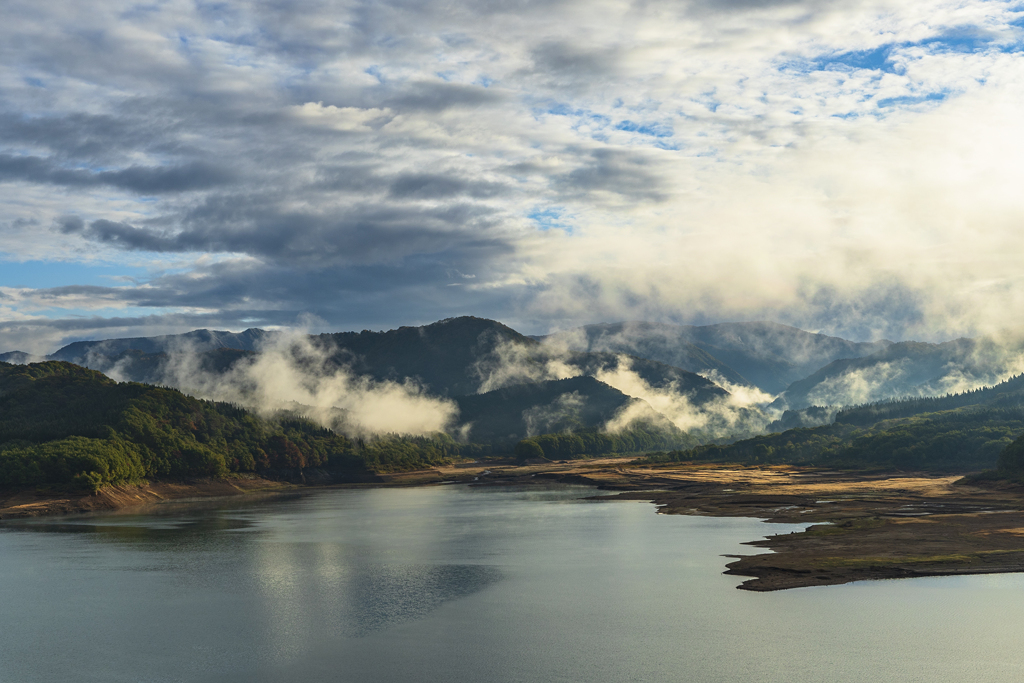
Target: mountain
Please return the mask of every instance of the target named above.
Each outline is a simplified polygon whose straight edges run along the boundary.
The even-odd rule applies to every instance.
[[[532,337],[554,347],[565,347],[571,351],[629,355],[656,361],[695,373],[713,370],[730,383],[749,386],[751,382],[733,369],[706,351],[687,341],[682,327],[657,323],[633,322],[629,323],[599,324],[590,325],[550,335]]]
[[[772,395],[782,392],[791,384],[835,360],[865,356],[885,348],[890,342],[854,342],[771,322],[726,323],[703,326],[684,326],[644,322],[590,325],[539,338],[546,343],[566,346],[573,350],[625,353],[673,365],[692,372],[705,373],[710,370],[728,382],[740,385],[752,385]]]
[[[82,362],[83,366],[101,372],[114,379],[158,385],[176,385],[174,373],[169,372],[169,364],[180,358],[170,353],[160,352],[149,353],[134,349],[130,349],[108,356],[94,351]],[[204,351],[189,353],[189,367],[192,372],[203,372],[213,374],[221,374],[230,370],[237,362],[254,358],[258,352],[229,348],[215,348]],[[175,386],[181,390],[186,387]]]
[[[74,342],[47,356],[47,360],[60,360],[88,366],[91,358],[97,356],[111,358],[127,351],[137,351],[148,354],[168,353],[178,350],[186,350],[200,352],[221,348],[255,351],[274,334],[258,328],[251,328],[239,333],[201,329],[182,334],[147,337]]]
[[[11,351],[13,352],[0,353],[0,362],[23,365],[32,362],[37,362],[45,359],[39,358],[27,353],[19,351]]]
[[[460,409],[460,420],[470,427],[470,440],[488,442],[503,440],[514,443],[528,436],[599,427],[613,419],[618,412],[636,400],[588,375],[573,378],[510,386],[486,393],[462,396],[456,399]]]
[[[1021,436],[1011,443],[1000,453],[997,465],[997,470],[996,474],[998,478],[1006,479],[1020,483],[1024,482],[1024,436]]]
[[[1012,408],[1024,405],[1024,373],[1010,378],[996,385],[944,396],[888,400],[844,409],[837,412],[834,418],[835,423],[864,427],[873,425],[883,421],[916,416],[921,414],[941,412],[974,406],[986,406],[992,408]]]
[[[967,339],[963,338],[943,343],[899,342],[864,357],[836,360],[789,386],[780,398],[780,403],[791,409],[798,409],[813,405],[853,405],[898,397],[916,397],[940,395],[997,383],[1021,365],[1022,349],[997,343],[988,339]]]
[[[626,398],[656,401],[659,408],[641,411],[648,422],[700,425],[700,439],[724,438],[736,433],[756,433],[768,420],[757,408],[731,405],[731,394],[707,378],[658,361],[612,352],[573,352],[537,342],[498,322],[474,317],[459,317],[427,325],[377,332],[370,331],[321,334],[297,340],[297,346],[277,345],[273,353],[284,353],[283,372],[309,373],[312,380],[342,372],[364,380],[414,385],[428,396],[452,399],[490,393],[496,390],[565,380],[594,381],[582,395],[590,402],[581,425],[586,428],[604,427],[612,412],[590,413],[601,391],[616,393],[619,407]],[[233,343],[258,349],[268,341],[268,333],[254,329],[238,334],[199,330],[183,335],[74,343],[53,355],[73,358],[116,379],[167,385],[202,394],[203,388],[216,387],[224,374],[263,352],[217,345]],[[513,413],[514,428],[502,426],[507,408],[499,402],[489,404],[496,413],[488,418],[467,408],[475,402],[460,399],[465,413],[458,424],[475,423],[473,439],[503,439],[514,433],[523,436],[534,431],[519,428],[524,411],[543,412],[559,396],[577,391],[573,388],[550,397],[540,391],[534,403],[519,405]],[[230,379],[247,394],[269,378],[248,375],[244,367]],[[537,392],[525,388],[519,402]]]
[[[309,337],[310,344],[328,357],[328,366],[379,381],[417,381],[429,394],[445,397],[463,396],[498,388],[578,375],[613,373],[620,369],[622,356],[610,353],[558,352],[498,322],[474,317],[459,317],[419,327],[406,327],[380,332],[369,331],[322,334]],[[176,349],[187,349],[197,368],[209,372],[221,372],[258,352],[243,349],[203,347],[213,343],[230,343],[243,335],[256,338],[240,340],[256,347],[264,337],[259,329],[233,336],[201,330],[189,334],[166,337],[74,343],[55,354],[80,358],[82,363],[124,379],[156,383],[174,378],[166,377],[165,364],[174,357]],[[694,373],[653,360],[627,356],[628,370],[650,387],[684,395],[696,406],[728,397],[728,393],[709,380]],[[196,339],[202,335],[207,343],[201,345]]]
[[[355,374],[380,380],[403,381],[407,378],[417,379],[430,393],[441,396],[454,396],[476,393],[481,385],[483,369],[480,364],[489,359],[499,362],[498,351],[509,344],[530,350],[539,346],[537,342],[496,321],[467,316],[449,319],[419,327],[402,327],[388,331],[376,332],[370,331],[323,334],[311,337],[312,343],[330,354],[334,365],[348,368]]]
[[[320,481],[327,474],[332,481],[366,481],[375,472],[421,469],[464,457],[479,457],[492,449],[476,444],[460,444],[444,433],[415,437],[388,436],[356,441],[290,413],[280,413],[268,420],[237,406],[196,399],[171,389],[136,383],[119,383],[98,372],[60,360],[26,365],[0,364],[0,487],[58,486],[96,490],[104,485],[246,473],[302,479],[301,471],[318,468]]]

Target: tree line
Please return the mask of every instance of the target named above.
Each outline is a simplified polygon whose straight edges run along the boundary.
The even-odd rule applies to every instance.
[[[574,459],[600,455],[633,453],[696,445],[696,439],[677,429],[668,429],[638,422],[627,429],[614,433],[603,432],[593,428],[569,432],[547,434],[523,439],[516,444],[514,451],[516,458],[521,461],[537,458],[552,460]]]

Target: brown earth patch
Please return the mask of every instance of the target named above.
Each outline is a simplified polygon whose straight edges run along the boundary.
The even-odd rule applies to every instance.
[[[203,499],[259,493],[276,493],[296,490],[293,485],[252,476],[242,477],[199,479],[179,482],[159,482],[134,485],[106,486],[95,494],[73,491],[64,492],[43,488],[28,490],[0,490],[0,519],[6,519],[115,510],[174,500]]]

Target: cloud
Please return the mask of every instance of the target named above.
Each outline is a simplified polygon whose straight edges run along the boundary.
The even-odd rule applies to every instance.
[[[230,182],[231,174],[224,169],[197,161],[167,168],[132,166],[115,171],[97,171],[62,168],[51,160],[32,156],[16,156],[0,154],[0,182],[11,181],[53,184],[68,187],[89,187],[105,185],[147,195],[181,192],[214,187]]]
[[[606,429],[613,432],[627,427],[651,408],[664,416],[681,430],[696,433],[707,439],[748,436],[762,432],[771,418],[760,409],[771,397],[755,389],[748,388],[736,394],[730,394],[707,402],[695,403],[692,395],[685,391],[675,382],[659,387],[652,386],[633,370],[630,358],[624,355],[618,357],[617,366],[595,373],[595,378],[634,398],[641,399],[644,403],[636,403],[628,407],[607,425]]]
[[[526,437],[561,432],[580,424],[579,414],[586,402],[586,397],[581,396],[578,391],[560,395],[548,405],[540,405],[523,411],[522,417],[526,430]]]
[[[849,406],[873,402],[895,397],[926,397],[960,393],[994,385],[1024,372],[1024,345],[1016,334],[994,338],[986,337],[975,340],[960,340],[904,355],[884,353],[882,357],[867,357],[837,372],[829,373],[806,390],[806,398],[800,397],[799,405]]]
[[[511,342],[496,345],[489,355],[480,359],[476,364],[474,369],[481,380],[478,393],[484,393],[519,384],[565,379],[582,375],[583,371],[571,363],[568,355],[557,349],[553,350]]]
[[[345,367],[336,367],[330,360],[333,350],[314,345],[307,334],[294,329],[274,336],[254,356],[237,361],[226,373],[212,372],[205,369],[196,349],[185,346],[170,349],[163,370],[163,383],[202,398],[230,402],[251,408],[265,415],[273,415],[281,411],[297,412],[330,428],[355,437],[366,437],[389,433],[420,435],[444,431],[453,426],[459,411],[453,402],[428,395],[413,381],[377,381],[353,374]],[[116,379],[118,368],[109,368],[107,373]]]
[[[8,302],[7,319],[70,319],[87,311],[126,319],[197,314],[267,325],[310,309],[337,326],[423,322],[463,312],[496,317],[533,332],[599,320],[651,318],[672,323],[767,318],[847,336],[940,339],[994,331],[1024,303],[1024,282],[1012,256],[1023,251],[1019,113],[1024,37],[1016,4],[1001,1],[851,2],[716,0],[629,2],[378,2],[208,5],[171,2],[141,11],[125,0],[91,4],[8,2],[0,35],[0,232],[4,259],[83,263],[128,261],[148,271],[134,287],[22,292]],[[169,258],[200,263],[167,269]],[[477,277],[453,283],[454,271]],[[0,335],[0,348],[19,339]]]
[[[476,369],[481,380],[479,394],[518,384],[564,379],[587,374],[631,397],[639,400],[625,407],[604,428],[615,433],[638,421],[650,421],[652,409],[684,431],[695,432],[708,439],[759,433],[772,418],[761,409],[775,398],[755,388],[731,384],[713,370],[702,373],[730,393],[715,397],[697,396],[698,391],[684,388],[679,380],[663,381],[654,386],[633,369],[633,358],[624,354],[616,355],[611,363],[602,359],[595,363],[569,351],[586,345],[586,341],[566,333],[536,346],[508,342],[497,346],[492,353],[478,362]],[[545,426],[566,425],[582,405],[583,397],[566,394],[547,406],[539,406],[523,415],[531,434],[544,433]]]

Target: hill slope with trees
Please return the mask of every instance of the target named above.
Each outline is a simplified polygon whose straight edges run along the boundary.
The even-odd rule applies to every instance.
[[[1019,375],[992,387],[940,397],[889,401],[855,407],[839,412],[832,424],[758,436],[726,445],[709,445],[653,456],[654,461],[665,462],[699,460],[738,462],[756,464],[807,464],[858,468],[862,467],[965,472],[989,469],[997,466],[1008,471],[1014,469],[1000,460],[1000,454],[1024,433],[1024,375]]]
[[[415,438],[388,437],[366,442],[349,439],[299,417],[285,416],[278,420],[266,420],[236,406],[195,399],[175,390],[135,383],[118,383],[100,373],[66,362],[50,361],[31,365],[0,364],[0,485],[11,487],[53,484],[96,489],[107,484],[135,483],[142,480],[218,476],[236,472],[263,472],[325,468],[359,477],[371,471],[401,470],[427,466],[457,457],[464,448],[445,435]]]

